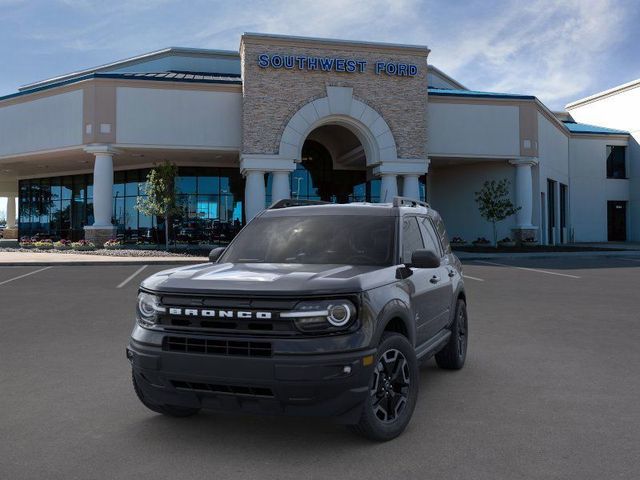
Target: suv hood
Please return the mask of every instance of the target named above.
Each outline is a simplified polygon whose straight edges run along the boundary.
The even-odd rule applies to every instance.
[[[152,291],[178,293],[217,294],[221,293],[259,295],[273,295],[354,293],[363,291],[395,281],[395,267],[332,265],[247,263],[237,264],[232,263],[212,264],[208,263],[162,271],[142,281],[141,287]]]

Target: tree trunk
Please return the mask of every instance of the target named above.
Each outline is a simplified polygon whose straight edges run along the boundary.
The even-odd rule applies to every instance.
[[[498,247],[497,242],[497,232],[496,221],[492,222],[493,230],[493,238],[494,242],[493,243],[495,248],[497,248]]]
[[[169,216],[168,212],[165,212],[165,246],[167,253],[169,250]]]

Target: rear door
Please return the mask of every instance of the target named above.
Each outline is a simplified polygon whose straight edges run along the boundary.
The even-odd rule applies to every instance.
[[[424,240],[425,248],[434,252],[441,258],[441,265],[437,269],[433,269],[430,279],[430,283],[432,287],[428,307],[431,320],[430,324],[424,327],[424,342],[448,325],[453,292],[453,283],[451,279],[450,273],[453,269],[449,264],[448,254],[439,235],[435,226],[430,218],[422,215],[419,219],[419,223]]]

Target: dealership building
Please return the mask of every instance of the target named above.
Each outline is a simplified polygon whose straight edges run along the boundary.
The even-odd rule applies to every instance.
[[[244,33],[238,51],[170,48],[22,86],[17,93],[0,97],[0,197],[8,197],[8,223],[4,238],[39,235],[71,239],[86,238],[100,242],[116,236],[133,241],[152,241],[162,230],[157,221],[135,209],[149,168],[168,159],[179,167],[176,183],[182,211],[172,226],[186,238],[215,243],[230,239],[241,226],[274,201],[285,198],[351,201],[385,202],[397,195],[428,201],[444,218],[450,234],[470,241],[480,237],[491,238],[491,225],[480,217],[474,197],[485,181],[507,179],[517,214],[499,223],[499,237],[534,238],[543,245],[576,242],[640,241],[640,152],[637,141],[640,130],[640,80],[572,103],[565,112],[552,112],[534,96],[473,91],[428,63],[428,47]]]

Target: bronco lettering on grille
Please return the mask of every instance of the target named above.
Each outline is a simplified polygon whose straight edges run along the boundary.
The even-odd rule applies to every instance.
[[[190,308],[182,309],[184,308],[169,307],[169,314],[172,315],[195,316],[213,318],[211,317],[224,318],[251,319],[263,319],[267,320],[272,318],[272,312],[254,311],[217,310],[211,309],[196,309]]]

